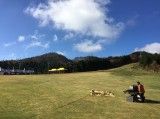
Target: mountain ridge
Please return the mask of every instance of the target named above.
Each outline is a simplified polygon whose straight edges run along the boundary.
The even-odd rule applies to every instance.
[[[12,60],[0,61],[0,67],[6,69],[26,69],[31,69],[35,71],[35,73],[39,73],[43,74],[44,73],[48,73],[48,69],[49,70],[53,68],[58,68],[63,67],[67,69],[67,72],[80,72],[87,71],[104,70],[117,67],[128,64],[133,63],[139,62],[141,58],[142,59],[144,60],[146,59],[140,57],[147,55],[146,56],[152,57],[149,59],[153,58],[152,55],[152,54],[145,52],[134,52],[128,55],[118,56],[102,57],[104,58],[94,56],[78,57],[76,57],[72,60],[71,60],[60,54],[54,52],[50,52],[50,53],[43,54],[38,56],[27,58],[22,59],[18,60]],[[147,64],[145,65],[149,65],[153,62],[151,61]],[[160,59],[156,60],[159,64],[159,60]],[[144,69],[144,65],[142,63],[142,65]]]

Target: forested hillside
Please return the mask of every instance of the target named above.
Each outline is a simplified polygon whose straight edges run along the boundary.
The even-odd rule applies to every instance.
[[[58,68],[63,67],[67,69],[66,73],[67,72],[80,72],[89,71],[104,70],[114,68],[127,64],[139,62],[140,66],[144,69],[146,70],[150,70],[155,72],[159,72],[160,70],[160,54],[152,54],[144,52],[136,52],[129,55],[122,56],[112,57],[101,58],[93,56],[81,57],[76,57],[76,58],[72,60],[68,59],[64,56],[56,53],[49,53],[39,56],[29,58],[18,60],[12,60],[0,61],[0,67],[6,69],[22,69],[31,70],[31,69],[35,71],[35,73],[42,73],[40,74],[48,73],[48,70],[54,68]]]
[[[160,72],[160,54],[153,54],[147,53],[143,53],[141,56],[140,62],[139,63],[142,68],[148,71],[159,72]]]
[[[71,64],[72,61],[68,59],[62,55],[55,53],[49,53],[39,56],[29,58],[18,60],[12,60],[0,61],[0,67],[6,69],[23,69],[30,70],[28,69],[32,70],[31,69],[35,71],[35,73],[48,73],[48,70],[52,68],[65,67],[66,67]]]

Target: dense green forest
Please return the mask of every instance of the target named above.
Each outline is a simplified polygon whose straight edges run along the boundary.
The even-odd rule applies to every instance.
[[[146,70],[148,71],[159,72],[160,72],[160,54],[153,54],[147,53],[143,53],[142,57],[141,55],[140,63],[139,61],[140,67],[141,67]]]
[[[76,58],[72,60],[68,59],[64,56],[56,53],[48,53],[40,56],[34,57],[18,60],[8,60],[0,61],[0,67],[4,69],[19,69],[34,70],[36,74],[42,74],[49,73],[48,71],[49,69],[62,67],[66,68],[68,73],[73,72],[82,72],[89,71],[104,70],[114,68],[127,64],[139,62],[139,66],[146,70],[150,71],[159,72],[160,70],[160,54],[152,54],[145,52],[136,52],[129,55],[122,56],[112,57],[101,58],[93,56],[81,57],[76,57]]]

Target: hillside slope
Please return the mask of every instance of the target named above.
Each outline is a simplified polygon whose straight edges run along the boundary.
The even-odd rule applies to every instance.
[[[92,56],[80,57],[76,57],[76,58],[72,60],[68,59],[64,56],[56,53],[49,53],[42,55],[34,57],[18,60],[12,60],[4,61],[0,61],[0,67],[4,69],[19,69],[23,70],[24,69],[29,70],[31,69],[35,71],[35,73],[39,73],[43,74],[44,73],[48,73],[48,70],[54,68],[58,68],[63,67],[68,70],[66,71],[69,72],[80,72],[93,71],[110,69],[119,67],[127,64],[140,62],[140,66],[144,69],[156,72],[160,72],[160,55],[158,54],[151,54],[144,52],[134,52],[134,53],[127,55],[121,56],[117,56],[103,57],[103,58]]]
[[[72,61],[68,59],[64,56],[56,53],[49,53],[39,56],[37,56],[29,58],[27,58],[19,60],[12,60],[4,61],[0,61],[0,67],[4,68],[5,69],[24,69],[28,70],[26,69],[31,69],[35,71],[35,73],[48,73],[48,70],[52,68],[65,67],[69,65],[69,64],[73,62]]]

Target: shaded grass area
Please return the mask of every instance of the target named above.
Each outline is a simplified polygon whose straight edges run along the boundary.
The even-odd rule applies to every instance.
[[[123,67],[115,69],[103,71],[91,72],[84,73],[62,74],[38,75],[18,75],[6,76],[0,75],[0,118],[3,119],[67,119],[124,119],[135,119],[133,118],[142,119],[158,119],[160,115],[159,113],[160,111],[160,83],[159,74],[152,74],[145,72],[132,69],[132,72],[130,70],[131,64]],[[146,103],[138,103],[126,102],[125,97],[126,95],[123,94],[123,90],[127,88],[132,84],[136,84],[137,80],[142,82],[144,84],[146,91]],[[114,93],[116,97],[115,98],[109,97],[95,97],[90,95],[90,89],[99,90],[105,90],[110,91]]]

